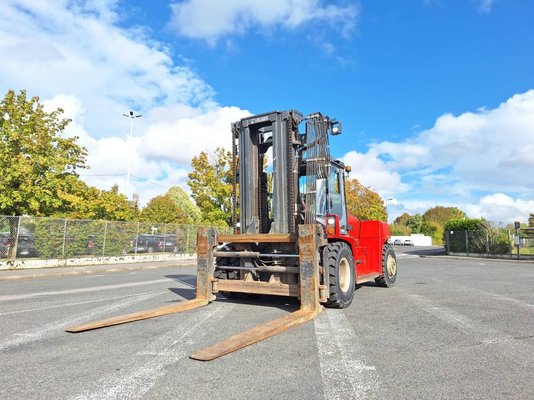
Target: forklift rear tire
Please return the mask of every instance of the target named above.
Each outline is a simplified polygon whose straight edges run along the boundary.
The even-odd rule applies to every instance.
[[[382,275],[381,275],[375,279],[377,286],[386,287],[390,287],[394,286],[397,274],[397,262],[395,253],[392,247],[388,244],[384,244],[382,252]]]
[[[326,250],[326,259],[324,262],[324,266],[329,274],[330,285],[328,302],[324,303],[326,307],[333,308],[347,308],[352,302],[354,296],[355,286],[355,269],[353,257],[351,250],[345,243],[339,242],[329,243]]]

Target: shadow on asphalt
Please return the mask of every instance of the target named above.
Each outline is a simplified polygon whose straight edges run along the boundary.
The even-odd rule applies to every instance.
[[[409,250],[400,252],[398,253],[402,253],[411,255],[424,256],[424,257],[429,256],[442,256],[447,254],[445,248],[441,247],[434,247],[432,248],[426,248],[420,249],[414,248],[413,250]]]
[[[298,309],[300,304],[297,298],[286,297],[266,295],[253,295],[241,294],[235,293],[236,297],[227,298],[222,294],[218,294],[216,301],[224,303],[243,304],[277,308],[287,311],[295,311]],[[178,274],[176,275],[165,275],[165,277],[184,284],[190,286],[190,288],[168,288],[168,290],[188,300],[195,298],[196,294],[195,290],[196,282],[196,276],[187,274]]]

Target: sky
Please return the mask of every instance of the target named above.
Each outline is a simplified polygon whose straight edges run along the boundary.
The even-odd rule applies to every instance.
[[[343,122],[343,135],[331,138],[332,154],[352,167],[351,176],[379,193],[387,203],[390,222],[401,213],[422,213],[435,205],[460,207],[470,218],[482,217],[501,225],[526,220],[534,210],[534,4],[531,0],[346,0],[151,0],[1,0],[0,5],[0,95],[12,89],[39,96],[49,111],[61,107],[72,121],[64,135],[79,137],[79,143],[88,149],[89,170],[81,171],[82,179],[104,190],[117,183],[124,194],[139,193],[142,204],[176,184],[186,189],[191,158],[201,151],[213,152],[218,146],[230,146],[230,124],[248,115],[295,108],[305,114],[319,111]],[[123,115],[131,110],[143,116],[132,121]],[[127,170],[132,174],[127,185]]]

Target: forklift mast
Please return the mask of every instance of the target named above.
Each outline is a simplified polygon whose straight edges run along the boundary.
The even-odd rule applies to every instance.
[[[234,227],[237,222],[237,212],[239,208],[239,218],[240,234],[259,234],[270,233],[297,234],[298,224],[316,222],[318,208],[316,204],[317,179],[328,179],[331,165],[328,138],[329,133],[336,133],[334,127],[339,123],[317,113],[311,114],[305,118],[306,125],[304,134],[299,132],[299,125],[303,120],[302,114],[294,110],[281,112],[277,111],[249,117],[232,124],[233,174],[233,203]],[[266,164],[268,154],[272,161],[272,168]],[[239,184],[239,204],[237,197]],[[320,200],[326,202],[326,197]]]

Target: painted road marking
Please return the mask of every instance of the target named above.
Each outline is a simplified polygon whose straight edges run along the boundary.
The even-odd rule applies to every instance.
[[[2,313],[0,313],[0,316],[4,316],[22,313],[28,312],[32,312],[50,309],[66,307],[84,304],[88,304],[98,302],[102,302],[127,298],[145,295],[150,294],[160,293],[162,291],[152,291],[150,292],[145,292],[127,295],[111,297],[75,302],[68,303],[57,305],[36,308],[19,310]]]
[[[505,335],[493,329],[484,326],[469,318],[446,307],[437,306],[428,299],[422,296],[413,294],[407,294],[406,297],[415,303],[425,311],[435,317],[458,329],[466,335],[474,340],[479,341],[485,344],[506,342],[514,338],[513,337]]]
[[[314,321],[324,393],[327,400],[365,399],[377,398],[376,392],[379,387],[379,377],[375,367],[365,363],[362,357],[364,350],[358,343],[358,339],[343,311],[339,310],[329,310],[320,314]]]
[[[233,306],[228,304],[213,305],[209,307],[200,309],[188,315],[190,317],[187,322],[166,334],[159,337],[144,350],[137,353],[125,369],[111,374],[91,384],[94,389],[89,389],[71,398],[77,400],[89,400],[138,399],[142,397],[165,375],[168,368],[188,357],[191,351],[191,345],[207,334],[208,330],[203,326],[209,319],[212,324],[218,324],[232,310]]]
[[[0,341],[0,351],[17,347],[28,343],[37,341],[59,334],[64,334],[64,328],[68,326],[75,325],[88,321],[100,315],[109,313],[155,297],[164,293],[158,292],[124,300],[111,305],[100,307],[88,312],[82,316],[74,318],[69,318],[49,323],[36,329],[32,329],[24,332],[15,333]]]
[[[107,285],[76,289],[56,291],[44,292],[32,293],[28,294],[14,295],[0,296],[0,301],[5,301],[22,300],[29,299],[37,297],[59,295],[83,293],[106,290],[111,290],[115,289],[135,287],[155,284],[162,283],[168,283],[174,281],[171,279],[165,278],[167,279],[161,279],[146,281],[128,283],[112,285]]]

